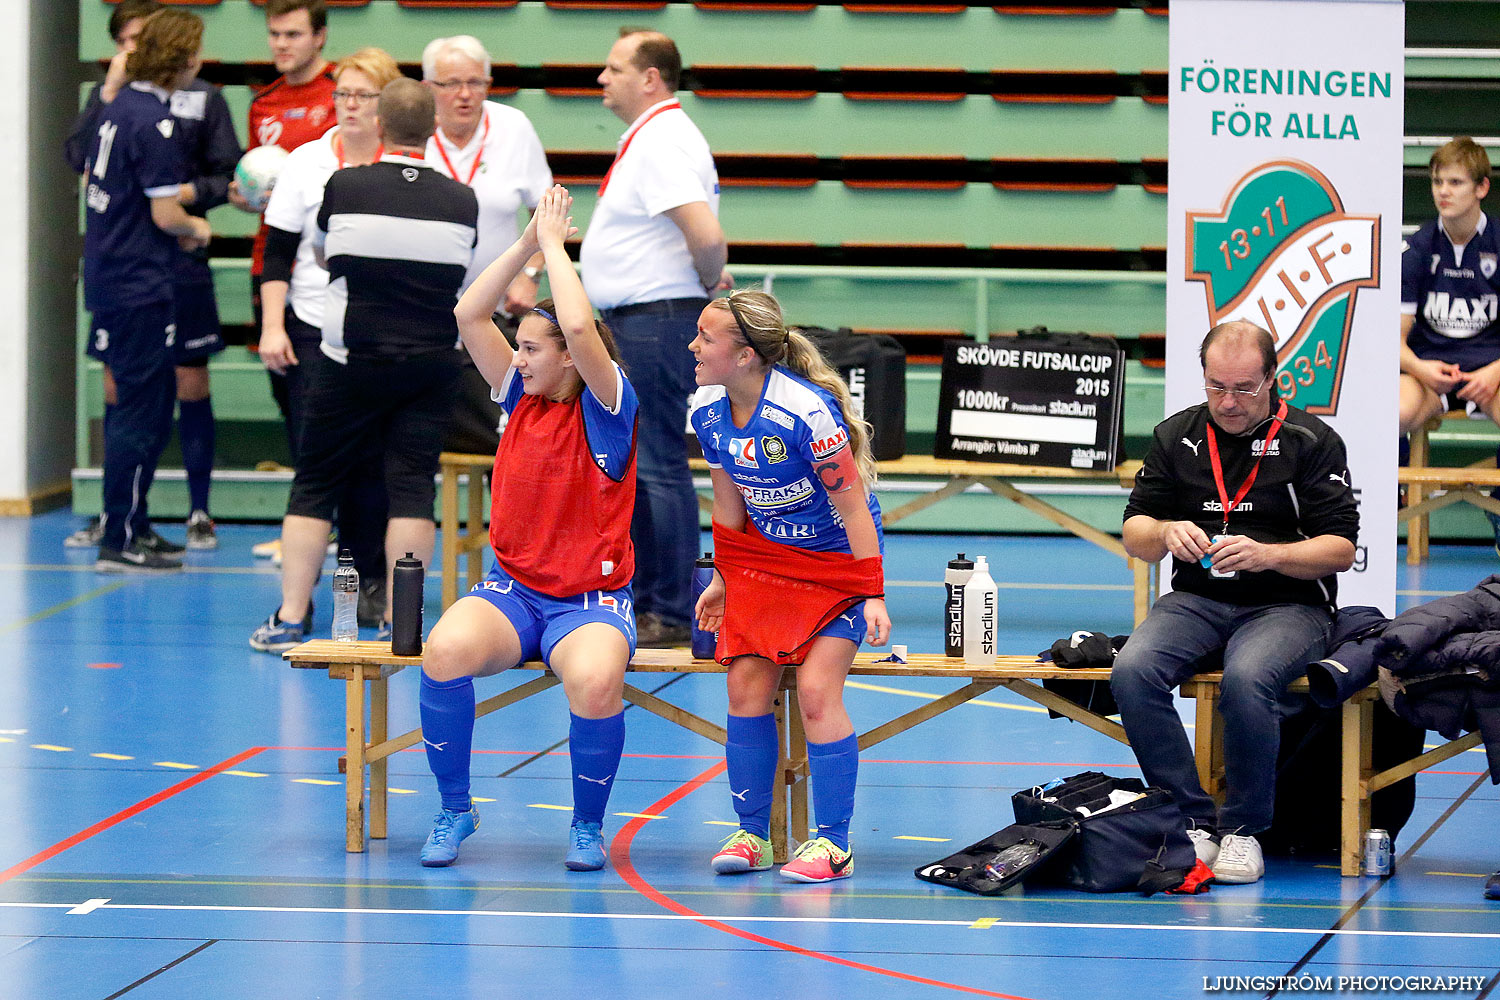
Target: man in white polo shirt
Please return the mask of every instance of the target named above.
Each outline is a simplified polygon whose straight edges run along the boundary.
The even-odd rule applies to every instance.
[[[674,98],[681,72],[681,57],[672,39],[651,30],[625,28],[611,49],[600,77],[604,106],[629,125],[603,184],[580,251],[586,292],[612,330],[640,400],[637,466],[637,497],[632,532],[636,555],[634,586],[639,646],[677,645],[689,640],[690,581],[698,540],[698,508],[687,463],[684,435],[688,400],[694,391],[693,360],[687,346],[696,334],[696,321],[713,290],[730,287],[726,239],[718,221],[719,182],[708,143]]]

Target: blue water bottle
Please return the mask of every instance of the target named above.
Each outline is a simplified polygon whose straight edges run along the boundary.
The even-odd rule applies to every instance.
[[[696,614],[691,624],[691,652],[694,659],[714,659],[717,642],[717,632],[709,632],[699,628]],[[692,601],[695,609],[699,597],[711,582],[714,570],[714,565],[711,551],[696,560],[692,580]]]

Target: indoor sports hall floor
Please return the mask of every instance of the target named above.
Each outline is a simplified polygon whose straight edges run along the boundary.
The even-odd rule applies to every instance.
[[[911,871],[1009,823],[1012,790],[1083,769],[1132,773],[1129,749],[1001,692],[872,748],[863,759],[854,828],[857,875],[826,887],[780,883],[774,873],[715,878],[706,861],[733,821],[718,747],[634,708],[627,712],[627,755],[611,801],[612,864],[603,873],[569,874],[561,864],[569,812],[565,706],[559,688],[479,722],[474,784],[484,822],[452,869],[425,870],[416,861],[436,800],[421,752],[393,758],[390,837],[353,856],[343,850],[341,685],[246,647],[248,632],[277,602],[278,577],[249,554],[273,529],[224,525],[218,552],[191,556],[187,574],[150,580],[95,575],[91,553],[62,548],[77,520],[62,513],[0,522],[0,640],[0,1000],[214,998],[585,997],[916,998],[968,995],[1036,998],[1199,997],[1237,976],[1471,976],[1488,983],[1444,996],[1491,996],[1500,963],[1500,903],[1482,900],[1483,878],[1500,864],[1500,797],[1472,751],[1419,776],[1417,810],[1398,843],[1398,877],[1342,879],[1330,860],[1272,860],[1265,882],[1184,899],[1027,889],[993,899],[919,882]],[[1075,539],[891,535],[887,564],[896,641],[926,652],[939,648],[942,564],[958,550],[989,555],[1001,591],[1003,651],[1036,651],[1077,628],[1128,631],[1130,590],[1123,563]],[[1427,568],[1399,570],[1400,608],[1469,587],[1500,567],[1490,547],[1437,547]],[[851,683],[848,700],[861,730],[943,692],[941,682]],[[666,678],[673,699],[711,718],[723,716],[723,679]],[[416,726],[416,676],[411,670],[393,679],[392,725]],[[437,616],[437,580],[428,578],[428,624]],[[1412,995],[1368,982],[1361,996]],[[480,684],[481,698],[514,681],[503,676]],[[634,679],[649,690],[664,683],[654,674]],[[329,627],[325,597],[317,630]]]

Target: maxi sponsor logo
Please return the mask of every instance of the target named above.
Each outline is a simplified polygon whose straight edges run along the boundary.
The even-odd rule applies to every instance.
[[[1313,414],[1336,414],[1359,288],[1379,286],[1380,217],[1346,214],[1340,195],[1325,175],[1311,164],[1288,159],[1266,162],[1250,170],[1233,185],[1218,211],[1187,212],[1186,279],[1203,282],[1212,326],[1231,320],[1247,320],[1267,329],[1275,340],[1278,357],[1277,387],[1282,397]]]

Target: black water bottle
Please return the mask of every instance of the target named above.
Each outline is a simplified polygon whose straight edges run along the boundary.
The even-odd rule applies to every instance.
[[[974,563],[966,558],[962,552],[948,563],[945,578],[946,595],[944,621],[945,655],[951,657],[962,657],[964,638],[964,588],[974,570]]]
[[[393,572],[392,595],[392,653],[396,655],[413,656],[420,655],[422,648],[424,564],[409,551],[404,557],[396,561]]]
[[[716,651],[717,633],[706,631],[699,628],[695,610],[691,627],[691,652],[694,659],[714,659]],[[695,609],[699,597],[711,582],[714,569],[712,553],[708,552],[696,560],[692,581],[692,601]]]

